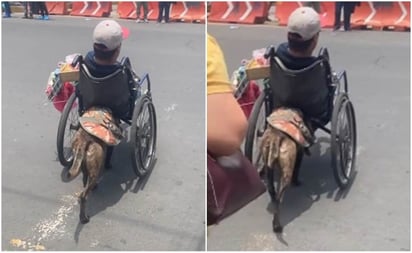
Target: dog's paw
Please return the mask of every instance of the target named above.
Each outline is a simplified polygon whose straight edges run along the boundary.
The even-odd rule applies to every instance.
[[[283,227],[279,225],[274,225],[273,228],[273,232],[279,234],[277,233],[282,233],[283,231]]]
[[[80,221],[83,225],[84,224],[88,223],[90,219],[88,215],[83,215],[85,216],[80,216]]]

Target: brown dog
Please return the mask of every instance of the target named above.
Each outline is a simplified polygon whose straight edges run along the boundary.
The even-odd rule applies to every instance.
[[[293,109],[282,109],[284,110],[274,111],[268,119],[269,123],[263,135],[260,149],[264,164],[263,172],[266,175],[268,192],[275,207],[272,224],[274,233],[281,233],[283,229],[280,223],[279,216],[279,211],[285,190],[290,184],[300,185],[298,178],[299,170],[304,152],[304,147],[311,145],[305,140],[312,142],[313,138],[312,134],[303,122],[301,111]],[[295,139],[273,126],[277,126],[284,130],[288,128],[282,126],[285,122],[289,123],[289,128],[292,127],[299,136]],[[277,190],[275,190],[274,183],[275,168],[279,170],[277,184]],[[301,145],[297,140],[303,141],[306,145]],[[278,124],[279,121],[283,124]]]
[[[106,152],[106,144],[102,141],[86,132],[81,126],[76,133],[72,144],[72,148],[74,156],[74,161],[68,173],[68,179],[71,180],[78,176],[82,170],[83,176],[83,185],[85,189],[79,196],[80,208],[80,222],[83,224],[89,222],[89,217],[86,213],[86,201],[89,194],[97,185],[100,174],[104,164]]]

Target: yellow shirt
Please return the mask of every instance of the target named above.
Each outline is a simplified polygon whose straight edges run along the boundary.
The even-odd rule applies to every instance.
[[[207,37],[207,94],[226,93],[233,92],[230,82],[225,61],[224,56],[220,47],[216,41],[212,36],[208,34]]]

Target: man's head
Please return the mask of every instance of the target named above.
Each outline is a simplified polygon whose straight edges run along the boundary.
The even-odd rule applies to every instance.
[[[321,31],[319,14],[313,9],[309,7],[301,7],[293,11],[289,17],[287,26],[288,30],[288,41],[290,50],[294,52],[299,53],[305,55],[311,55],[317,44],[318,39],[320,30]]]
[[[99,60],[104,62],[111,63],[115,62],[120,53],[120,49],[123,37],[122,30],[121,26],[114,20],[105,20],[97,24],[94,30],[93,35],[93,46],[95,54],[95,57]]]

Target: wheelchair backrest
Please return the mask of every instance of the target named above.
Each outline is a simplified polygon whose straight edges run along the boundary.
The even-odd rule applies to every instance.
[[[81,61],[80,66],[80,72],[78,85],[76,87],[76,91],[82,111],[94,106],[99,106],[106,107],[112,110],[113,115],[118,118],[123,118],[128,112],[130,108],[130,91],[128,83],[128,75],[124,66],[113,73],[102,78],[94,77],[90,72],[85,63]]]
[[[289,107],[298,108],[304,113],[305,117],[316,118],[322,121],[329,121],[330,101],[330,94],[329,89],[330,81],[330,68],[328,60],[324,57],[320,57],[311,65],[305,68],[298,70],[292,70],[287,68],[276,54],[275,54],[270,57],[270,82],[272,94],[272,99],[274,108],[278,108],[284,106]]]

